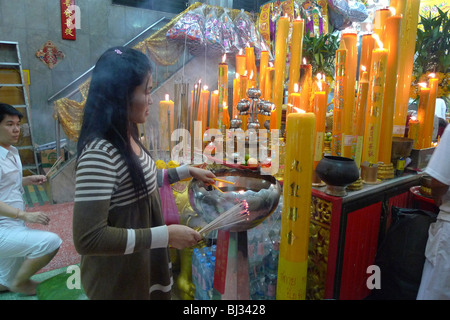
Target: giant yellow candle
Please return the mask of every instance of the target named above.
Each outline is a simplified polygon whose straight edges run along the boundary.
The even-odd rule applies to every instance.
[[[380,48],[373,50],[371,72],[371,76],[369,86],[369,91],[368,104],[366,118],[362,162],[368,161],[370,163],[374,164],[378,162],[378,158],[380,137],[381,120],[383,103],[388,54],[388,50],[383,48],[380,42]]]
[[[412,78],[412,74],[414,59],[416,38],[417,34],[417,28],[419,16],[420,0],[391,0],[390,6],[396,8],[396,15],[403,15],[400,38],[399,51],[398,81],[395,102],[394,129],[394,136],[404,136],[409,102],[409,95]]]
[[[242,49],[238,52],[240,53],[236,55],[236,74],[237,72],[240,76],[244,75],[246,70],[247,70],[246,59],[246,57],[244,53],[243,55]]]
[[[346,60],[347,52],[344,41],[341,41],[339,49],[336,51],[335,66],[335,80],[334,103],[333,114],[332,145],[331,147],[332,155],[337,156],[341,156],[343,147],[343,129],[342,125],[343,119],[344,91],[344,78],[346,67]]]
[[[354,143],[354,159],[359,169],[361,162],[364,133],[366,112],[368,95],[369,81],[368,71],[367,73],[365,66],[362,66],[361,69],[363,70],[361,78],[359,82],[359,86],[355,108],[354,125],[355,136]]]
[[[218,77],[218,89],[219,93],[218,102],[218,112],[219,128],[223,127],[220,125],[222,125],[221,121],[223,117],[222,115],[223,109],[222,107],[224,103],[228,105],[228,65],[226,62],[226,54],[224,54],[222,58],[222,62],[220,64],[219,62]]]
[[[402,17],[400,16],[393,16],[386,19],[386,33],[384,46],[389,51],[388,56],[383,105],[380,136],[380,141],[384,142],[379,145],[379,161],[380,161],[387,165],[391,163],[393,128],[395,103],[395,99],[397,84],[398,58],[398,49],[400,29]]]
[[[434,118],[435,112],[436,99],[438,86],[438,80],[439,79],[435,78],[435,74],[430,74],[429,84],[430,90],[430,96],[427,109],[426,110],[425,120],[424,137],[424,148],[430,148],[433,137]]]
[[[353,116],[354,112],[356,91],[355,88],[357,70],[357,37],[356,33],[349,32],[351,33],[343,33],[341,41],[344,41],[347,51],[347,58],[346,64],[347,66],[344,77],[344,95],[343,118],[343,156],[345,157],[352,158],[353,123]]]
[[[269,60],[269,52],[264,50],[262,51],[261,52],[260,64],[259,77],[259,89],[261,93],[260,99],[265,100],[265,94],[266,70],[268,66]]]
[[[218,106],[219,96],[219,92],[220,91],[216,90],[211,93],[210,109],[209,126],[210,129],[219,129],[218,116]]]
[[[420,124],[418,138],[417,149],[421,149],[425,148],[425,126],[427,125],[426,120],[426,116],[430,95],[430,93],[431,89],[426,86],[428,84],[424,83],[420,83],[419,106],[418,105],[417,120],[418,120]]]
[[[168,94],[165,95],[165,100],[161,100],[159,108],[160,130],[161,144],[164,149],[169,147],[169,141],[166,143],[164,143],[166,136],[167,138],[166,132],[172,133],[174,129],[174,102],[170,99]],[[170,118],[168,117],[170,112]],[[168,126],[170,122],[170,127]]]
[[[288,90],[288,94],[294,93],[294,86],[299,80],[300,64],[302,60],[303,39],[304,31],[304,19],[295,19],[293,22],[291,40],[291,50],[289,75]]]
[[[371,71],[370,70],[369,66],[371,65],[372,52],[374,48],[375,42],[374,38],[373,38],[371,33],[369,34],[364,34],[362,37],[361,45],[360,62],[360,66],[364,66],[368,69],[367,72]],[[362,78],[362,71],[360,67],[360,71],[358,79],[361,80]],[[369,79],[370,78],[370,74],[368,74]]]
[[[277,129],[277,114],[276,107],[273,105],[270,115],[270,129],[273,130]]]
[[[281,226],[281,235],[276,296],[278,300],[300,300],[305,299],[308,252],[311,194],[314,144],[315,118],[313,113],[293,113],[287,115],[285,169],[283,193],[283,208]]]
[[[275,67],[274,65],[275,70],[273,92],[273,102],[275,106],[277,114],[277,129],[280,129],[281,123],[282,112],[282,108],[284,93],[284,88],[286,63],[288,42],[289,22],[289,17],[279,17],[277,24],[276,36],[275,55]]]
[[[267,66],[265,78],[264,99],[268,101],[273,102],[273,82],[275,70],[273,66],[269,66],[268,68]]]

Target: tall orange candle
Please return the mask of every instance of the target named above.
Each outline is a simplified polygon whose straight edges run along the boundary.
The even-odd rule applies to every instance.
[[[236,73],[237,73],[241,76],[245,74],[245,72],[247,69],[246,59],[246,55],[244,53],[243,55],[242,49],[238,52],[240,53],[236,55]]]
[[[363,70],[361,78],[359,82],[359,86],[355,108],[354,125],[355,136],[354,141],[354,159],[359,169],[361,163],[363,144],[367,103],[368,98],[369,80],[368,72],[364,70],[366,69],[365,65],[360,68]]]
[[[391,0],[390,6],[396,8],[396,15],[402,15],[403,19],[401,25],[401,30],[399,48],[398,82],[395,103],[394,126],[394,136],[404,136],[410,94],[410,88],[412,80],[412,75],[414,59],[417,30],[419,16],[420,0]]]
[[[279,18],[277,24],[276,36],[275,55],[275,70],[273,92],[273,102],[275,106],[277,114],[277,129],[280,129],[281,123],[282,112],[282,108],[284,93],[285,72],[286,68],[286,63],[288,42],[289,24],[289,18],[285,16]]]
[[[226,62],[226,54],[224,54],[222,58],[222,62],[220,64],[219,62],[218,77],[218,89],[219,93],[218,102],[218,112],[219,128],[221,128],[221,122],[223,109],[222,107],[225,102],[228,106],[228,65]]]
[[[255,59],[254,48],[252,47],[246,47],[245,50],[246,61],[246,65],[247,75],[249,76],[253,75],[255,81],[257,73]]]
[[[273,102],[273,82],[275,70],[273,66],[269,66],[268,68],[267,66],[265,78],[264,99],[268,101]]]
[[[368,161],[370,163],[374,164],[378,162],[378,158],[380,138],[381,119],[384,96],[384,91],[387,67],[388,50],[383,48],[383,44],[379,42],[380,44],[378,49],[373,50],[370,82],[369,87],[369,93],[365,129],[362,162]]]
[[[426,117],[427,110],[430,97],[431,90],[426,83],[420,83],[419,106],[418,105],[417,120],[419,121],[420,125],[418,137],[417,149],[421,149],[425,148],[425,127],[427,126]]]
[[[417,149],[419,139],[420,123],[415,117],[411,117],[408,122],[408,138],[414,140],[413,144],[413,148],[416,149]]]
[[[299,86],[301,89],[300,93],[301,97],[300,100],[301,108],[307,112],[311,112],[313,105],[313,101],[311,101],[312,97],[312,68],[311,64],[307,64],[305,59],[303,59],[303,63],[300,67]]]
[[[276,108],[273,104],[272,109],[270,115],[270,129],[272,130],[277,129],[277,113]]]
[[[353,118],[355,103],[355,89],[357,69],[357,37],[356,33],[344,33],[340,41],[344,41],[347,52],[347,59],[346,64],[347,66],[344,77],[344,95],[343,118],[343,156],[345,157],[352,158],[353,123]]]
[[[375,42],[374,38],[373,38],[371,33],[369,34],[364,34],[362,37],[361,49],[360,58],[360,66],[365,66],[366,68],[371,65],[372,52],[374,48]],[[360,67],[360,70],[358,79],[361,80],[362,78],[362,71]],[[368,74],[369,79],[370,78],[370,74]],[[370,68],[367,70],[370,71]]]
[[[259,88],[261,92],[261,94],[260,99],[265,100],[265,90],[266,74],[266,70],[268,66],[269,60],[269,52],[265,50],[261,51],[260,65],[259,78]]]
[[[343,129],[342,125],[343,119],[344,91],[344,79],[346,67],[347,58],[347,52],[344,41],[341,40],[339,49],[336,51],[335,66],[335,80],[334,103],[333,114],[332,145],[331,147],[332,155],[337,156],[342,156],[343,140]]]
[[[281,237],[279,255],[276,297],[279,300],[301,300],[306,298],[306,279],[308,254],[309,232],[313,163],[315,121],[315,115],[311,113],[298,113],[292,112],[287,116],[286,133],[286,150],[285,163],[290,165],[285,166],[283,197],[283,209],[281,225]]]
[[[384,94],[381,125],[380,138],[381,143],[379,147],[379,161],[380,161],[387,165],[391,163],[393,128],[394,119],[395,99],[397,85],[398,57],[398,49],[401,22],[402,18],[401,16],[393,16],[386,19],[386,27],[385,46],[388,51],[387,69]]]
[[[314,102],[314,112],[316,116],[315,134],[314,161],[314,170],[318,163],[322,158],[323,154],[323,148],[325,132],[326,116],[327,103],[326,94],[322,87],[321,80],[318,81],[319,91],[315,93]]]
[[[159,112],[160,126],[161,140],[161,144],[163,149],[170,146],[168,140],[167,143],[163,143],[167,135],[163,134],[167,132],[172,133],[174,129],[174,102],[170,99],[168,94],[165,94],[165,100],[160,100]],[[170,113],[170,119],[168,114]],[[170,122],[170,127],[168,126]]]
[[[438,85],[438,80],[435,76],[435,74],[430,74],[429,84],[430,90],[430,96],[427,109],[426,110],[425,122],[424,135],[424,148],[430,148],[433,137],[434,118],[437,93]]]
[[[223,103],[223,124],[227,130],[228,129],[230,128],[230,118],[229,114],[228,107],[224,101]]]
[[[197,120],[202,122],[202,137],[206,130],[207,120],[207,116],[209,100],[209,91],[207,86],[205,85],[201,91],[200,93],[199,110]]]
[[[299,88],[298,84],[295,84],[294,87],[294,91],[289,95],[289,99],[288,100],[290,105],[292,105],[292,107],[299,108],[301,109],[301,96],[299,92]],[[288,115],[291,111],[290,108],[287,109],[287,113]]]
[[[209,126],[210,129],[219,129],[218,114],[218,112],[219,91],[217,90],[216,90],[211,93],[210,109]]]
[[[375,16],[373,30],[374,33],[377,34],[381,42],[383,43],[385,42],[386,28],[386,19],[392,16],[392,12],[388,8],[384,8],[375,11]]]
[[[299,80],[300,64],[302,60],[303,39],[304,31],[304,19],[295,19],[293,22],[291,40],[291,47],[290,66],[289,73],[288,94],[294,93],[294,86]]]
[[[234,119],[237,115],[238,115],[237,104],[241,98],[241,80],[239,75],[240,74],[236,72],[235,77],[235,79],[233,79],[233,100],[232,115]]]

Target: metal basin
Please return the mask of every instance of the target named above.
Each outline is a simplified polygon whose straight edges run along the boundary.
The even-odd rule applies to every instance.
[[[216,182],[216,186],[221,189],[223,193],[215,189],[211,186],[207,186],[201,181],[194,179],[191,182],[189,188],[189,200],[193,209],[208,223],[232,207],[240,201],[246,200],[248,204],[249,216],[248,220],[232,226],[226,230],[234,232],[244,231],[252,228],[258,225],[274,211],[278,204],[282,189],[278,181],[272,175],[262,175],[258,172],[250,170],[232,169],[221,169],[213,172],[217,178],[236,183],[232,185],[222,182]]]

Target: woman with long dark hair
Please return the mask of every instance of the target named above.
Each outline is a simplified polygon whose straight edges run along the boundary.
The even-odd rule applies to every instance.
[[[186,226],[173,224],[166,226],[163,218],[159,190],[162,173],[157,169],[153,160],[139,140],[137,124],[146,122],[152,100],[150,94],[152,87],[152,67],[146,55],[133,49],[122,47],[108,49],[100,58],[93,71],[88,97],[85,105],[83,122],[77,146],[78,155],[73,227],[74,242],[77,250],[82,256],[81,265],[81,279],[84,290],[90,299],[169,299],[173,280],[171,275],[168,245],[180,249],[194,245],[202,238],[198,232]],[[214,183],[214,174],[209,171],[193,167],[183,166],[167,171],[170,183],[192,176],[207,183]]]

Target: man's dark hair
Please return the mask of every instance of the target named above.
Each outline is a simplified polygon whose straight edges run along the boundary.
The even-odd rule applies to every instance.
[[[13,116],[18,116],[20,120],[21,119],[23,118],[23,114],[11,105],[4,103],[0,103],[0,122],[2,122],[6,115]]]

